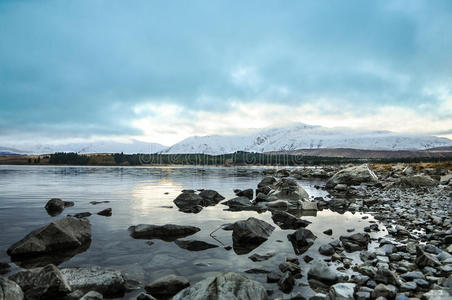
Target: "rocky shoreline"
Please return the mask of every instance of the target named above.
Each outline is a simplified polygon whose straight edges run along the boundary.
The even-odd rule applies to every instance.
[[[128,292],[142,290],[136,299],[251,299],[328,299],[333,300],[364,299],[452,299],[452,199],[452,171],[445,168],[423,169],[400,165],[372,170],[366,165],[359,166],[282,169],[267,169],[263,171],[263,178],[255,189],[235,190],[236,198],[226,199],[214,190],[184,190],[173,202],[182,213],[197,214],[207,206],[223,205],[229,211],[270,211],[274,225],[253,216],[224,226],[222,230],[231,231],[233,245],[223,247],[240,255],[246,255],[266,242],[276,227],[292,231],[285,242],[292,244],[294,255],[289,256],[272,270],[260,269],[259,263],[272,257],[274,253],[254,254],[249,257],[258,266],[245,272],[249,274],[261,274],[269,285],[247,278],[247,274],[230,272],[214,275],[198,282],[191,282],[182,276],[168,275],[148,283],[135,282],[118,270],[93,266],[76,268],[57,268],[58,264],[89,248],[91,240],[90,211],[60,219],[35,230],[7,250],[13,263],[26,269],[13,273],[8,263],[0,263],[0,299],[96,299],[126,297]],[[300,212],[319,211],[325,209],[340,212],[360,212],[372,214],[382,224],[370,223],[361,233],[352,228],[338,239],[321,245],[318,250],[320,257],[313,258],[305,254],[318,237],[309,228],[310,222],[297,216]],[[149,224],[137,224],[129,228],[130,237],[137,239],[174,241],[178,247],[192,251],[201,251],[219,246],[188,238],[202,229],[192,226],[173,224],[159,225]],[[319,178],[327,180],[324,186],[316,187],[328,191],[330,197],[310,197],[296,179]],[[45,206],[50,216],[61,214],[64,208],[75,204],[52,198]],[[294,286],[308,284],[311,293],[293,294]],[[107,217],[112,216],[111,207],[94,213]],[[331,235],[335,228],[323,231],[324,235]]]

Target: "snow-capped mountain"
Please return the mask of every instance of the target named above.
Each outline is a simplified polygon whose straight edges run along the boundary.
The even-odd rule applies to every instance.
[[[95,153],[118,153],[122,152],[127,154],[140,153],[156,153],[166,149],[167,147],[157,143],[149,143],[136,140],[131,140],[130,143],[104,140],[106,141],[96,141],[89,143],[80,143],[58,144],[53,145],[49,144],[38,144],[26,143],[18,145],[12,145],[0,146],[0,152],[22,154],[46,154],[58,152],[75,152],[80,154]]]
[[[338,148],[347,148],[369,150],[421,150],[438,147],[452,146],[452,140],[445,138],[424,135],[395,133],[388,131],[370,131],[356,130],[344,128],[328,128],[320,126],[313,126],[300,123],[285,127],[268,129],[259,131],[255,133],[247,135],[228,135],[198,136],[190,137],[161,152],[170,154],[189,153],[222,154],[240,151],[256,152],[287,151],[301,149]]]

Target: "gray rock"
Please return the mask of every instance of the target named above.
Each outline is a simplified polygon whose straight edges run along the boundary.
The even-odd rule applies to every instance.
[[[86,293],[90,291],[96,291],[107,297],[122,297],[126,289],[126,282],[121,272],[116,270],[94,266],[87,267],[83,267],[65,268],[61,269],[61,272],[64,277],[73,290],[80,290]]]
[[[311,266],[308,272],[308,279],[314,279],[326,284],[331,285],[332,285],[338,282],[338,273],[334,270],[331,269],[324,261],[320,260],[315,260],[311,265]]]
[[[13,281],[7,279],[2,277],[0,277],[0,299],[5,300],[20,300],[24,299],[24,295],[23,292],[18,284]]]
[[[9,279],[17,283],[21,288],[24,294],[27,299],[51,299],[64,297],[71,292],[71,288],[67,281],[58,268],[53,265],[48,265],[41,269],[22,271],[10,276]]]
[[[416,175],[412,176],[409,176],[400,178],[397,184],[401,186],[412,187],[433,186],[438,185],[438,182],[427,175]]]
[[[295,232],[291,234],[287,235],[288,238],[290,242],[291,242],[294,249],[295,254],[299,255],[304,253],[314,242],[314,241],[317,237],[310,230],[302,228],[300,228]]]
[[[452,300],[452,298],[451,294],[448,293],[448,291],[439,289],[440,290],[435,290],[433,289],[428,292],[423,294],[422,299],[425,300]]]
[[[305,201],[309,199],[309,195],[307,193],[294,179],[288,178],[281,178],[275,185],[275,192],[273,195],[279,199],[288,200],[289,202],[293,202],[298,200]]]
[[[103,295],[95,291],[91,291],[87,293],[79,300],[103,300]]]
[[[267,260],[274,256],[277,253],[272,252],[261,255],[256,253],[250,256],[249,259],[250,259],[255,262],[258,262]]]
[[[319,253],[326,256],[330,256],[334,254],[335,252],[335,251],[334,247],[329,244],[324,244],[326,245],[321,245],[319,248]]]
[[[401,285],[398,277],[396,273],[390,271],[389,269],[379,268],[376,273],[375,277],[373,279],[377,282],[387,284],[391,284],[397,286]]]
[[[297,229],[308,226],[311,222],[304,220],[298,218],[288,212],[275,210],[273,211],[272,212],[272,219],[275,223],[277,225],[282,229]]]
[[[170,224],[162,225],[158,225],[140,224],[138,225],[129,227],[130,234],[133,238],[140,239],[159,239],[167,241],[173,241],[177,239],[192,235],[200,231],[200,228],[192,226],[178,225]]]
[[[181,248],[191,251],[200,251],[212,248],[214,248],[218,247],[218,245],[214,245],[203,241],[193,240],[177,240],[176,239],[175,244]]]
[[[84,218],[88,217],[92,215],[90,212],[80,212],[82,213],[77,213],[73,215],[72,216],[72,217],[77,218]]]
[[[275,272],[274,271],[267,274],[267,283],[275,283],[279,281],[281,279],[282,275],[281,273]]]
[[[331,300],[354,300],[354,290],[356,286],[356,284],[352,283],[338,283],[330,287],[329,293]]]
[[[259,283],[236,273],[224,273],[219,275],[210,277],[199,282],[188,288],[181,291],[173,297],[173,300],[191,299],[196,300],[224,299],[233,300],[268,300],[266,289]]]
[[[378,178],[372,170],[370,170],[367,164],[363,164],[363,165],[347,168],[340,171],[333,175],[333,177],[328,180],[326,184],[327,188],[332,188],[339,184],[354,185],[358,185],[364,182],[377,182]]]
[[[383,284],[378,284],[374,289],[372,293],[372,297],[373,299],[377,299],[379,297],[383,297],[387,299],[394,299],[396,295],[396,291],[388,286],[387,286]]]
[[[183,289],[191,285],[190,284],[189,281],[184,277],[171,274],[158,279],[147,285],[145,287],[146,292],[152,295],[159,297],[167,297],[172,296],[176,294]]]
[[[424,251],[420,246],[416,246],[416,257],[415,261],[416,265],[417,265],[422,268],[427,266],[432,267],[440,266],[441,264],[437,258],[430,254]]]
[[[248,253],[259,246],[261,244],[266,241],[273,231],[276,228],[264,221],[251,217],[246,220],[238,221],[234,223],[232,236],[233,240],[233,245],[234,251],[238,254],[244,254]]]
[[[89,246],[91,242],[91,227],[88,219],[79,219],[70,217],[66,217],[55,221],[31,232],[21,240],[9,247],[6,253],[11,256],[14,261],[23,261],[26,265],[28,260],[35,258],[40,258],[41,256],[50,255],[50,262],[52,258],[60,262],[58,259],[63,256],[71,257],[77,253],[86,250]],[[43,262],[47,260],[42,259]]]
[[[341,236],[340,239],[343,245],[346,250],[351,252],[359,250],[366,250],[368,245],[370,241],[370,236],[366,233],[356,233],[349,236]]]
[[[65,207],[69,207],[74,206],[74,202],[66,201],[64,201],[58,198],[52,198],[46,203],[45,208],[49,215],[54,216],[58,215],[63,211]]]
[[[301,273],[301,269],[300,266],[294,263],[290,262],[284,262],[279,265],[279,269],[280,269],[282,273],[288,272],[287,271],[294,275],[297,274]]]
[[[273,186],[276,182],[277,181],[274,177],[268,176],[266,177],[264,177],[258,184],[258,188],[266,187],[269,186]]]

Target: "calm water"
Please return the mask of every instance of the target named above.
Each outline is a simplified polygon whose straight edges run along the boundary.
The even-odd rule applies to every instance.
[[[219,230],[214,233],[215,239],[208,235],[223,224],[253,216],[273,224],[270,212],[260,214],[251,211],[239,212],[223,211],[227,207],[220,204],[214,207],[206,207],[198,215],[179,212],[172,202],[183,189],[214,189],[228,199],[234,197],[233,189],[255,188],[263,176],[260,168],[180,167],[67,167],[42,166],[0,166],[0,261],[10,261],[5,249],[31,231],[56,219],[71,214],[88,211],[94,214],[90,218],[93,236],[90,248],[60,266],[100,265],[121,269],[133,279],[146,283],[170,273],[186,276],[193,283],[216,272],[229,271],[241,272],[253,268],[276,270],[285,257],[295,255],[286,235],[294,231],[276,228],[267,242],[248,254],[239,256],[232,250],[227,252],[221,245],[232,245],[231,231]],[[140,224],[165,224],[169,223],[196,226],[201,228],[200,232],[185,239],[196,239],[219,245],[221,247],[196,252],[192,252],[180,248],[172,242],[157,240],[150,246],[143,240],[135,240],[128,235],[128,226]],[[362,214],[340,214],[325,210],[314,216],[302,216],[313,223],[306,227],[319,237],[315,243],[304,255],[319,256],[317,247],[347,233],[346,229],[355,227],[357,233],[373,219],[362,220]],[[44,209],[46,202],[53,197],[75,202],[75,206],[67,208],[60,216],[50,217]],[[326,196],[325,192],[313,187],[322,181],[298,181],[311,196]],[[254,253],[264,254],[273,251],[277,253],[273,258],[263,262],[253,262],[247,257]],[[94,213],[108,207],[113,209],[113,217],[102,217]],[[265,274],[248,274],[245,276],[265,283]],[[333,228],[334,236],[327,236],[321,233],[328,228]],[[111,201],[107,204],[91,205],[90,201]],[[294,291],[307,290],[303,285],[304,278]],[[279,293],[276,284],[268,284],[269,288]],[[127,298],[137,293],[128,293]],[[174,206],[170,209],[163,206]]]

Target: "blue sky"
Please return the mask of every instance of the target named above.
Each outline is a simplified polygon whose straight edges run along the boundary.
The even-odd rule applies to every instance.
[[[251,129],[300,122],[331,126],[427,133],[452,137],[452,1],[348,1],[140,1],[0,1],[0,143],[27,140],[43,142],[109,138],[120,139],[132,138],[169,144],[191,135],[242,133]]]

